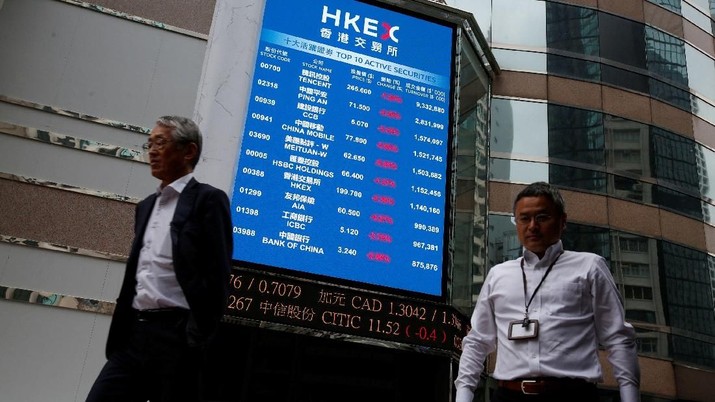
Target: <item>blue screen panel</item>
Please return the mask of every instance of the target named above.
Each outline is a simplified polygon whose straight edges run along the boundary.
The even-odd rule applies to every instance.
[[[453,29],[437,23],[357,1],[334,0],[311,2],[267,0],[244,132],[242,136],[232,198],[235,260],[441,297],[442,293],[448,162],[448,145]]]

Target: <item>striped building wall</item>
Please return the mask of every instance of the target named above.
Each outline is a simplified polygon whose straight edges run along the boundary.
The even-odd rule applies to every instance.
[[[157,117],[166,114],[193,115],[209,29],[214,7],[214,1],[110,1],[87,3],[70,0],[0,0],[0,112],[0,322],[0,401],[83,401],[104,360],[104,347],[110,317],[123,273],[123,266],[132,238],[135,203],[153,191],[157,185],[139,151]]]

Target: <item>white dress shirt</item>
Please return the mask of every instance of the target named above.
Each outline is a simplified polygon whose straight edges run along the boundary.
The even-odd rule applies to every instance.
[[[487,356],[498,349],[496,365],[493,377],[500,380],[540,377],[559,377],[583,379],[595,383],[602,380],[602,372],[598,357],[598,345],[605,347],[619,385],[622,402],[635,402],[639,400],[639,384],[640,378],[634,328],[624,321],[624,309],[622,300],[604,258],[592,253],[564,251],[560,240],[549,248],[541,260],[532,252],[524,250],[523,264],[527,285],[526,301],[520,258],[502,263],[493,267],[488,274],[471,318],[472,329],[463,340],[459,371],[456,381],[456,402],[471,402]],[[557,257],[558,259],[534,297],[529,307],[529,319],[540,321],[537,338],[519,340],[508,340],[509,322],[524,319],[526,304],[543,277],[549,266]]]
[[[170,230],[170,225],[175,212],[180,194],[194,175],[191,173],[180,178],[163,188],[157,188],[158,196],[148,222],[143,239],[143,246],[140,252],[136,275],[137,282],[135,295],[132,306],[138,310],[177,307],[188,309],[188,303],[178,282],[174,271],[172,245]]]

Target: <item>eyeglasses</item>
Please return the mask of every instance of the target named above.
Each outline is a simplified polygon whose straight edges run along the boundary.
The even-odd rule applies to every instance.
[[[165,148],[167,144],[168,144],[175,141],[174,140],[168,139],[161,137],[157,137],[156,139],[148,141],[141,146],[144,151],[148,151],[154,148],[158,150],[161,150]]]
[[[533,221],[538,224],[542,224],[550,221],[553,217],[548,214],[538,214],[533,216],[523,215],[516,218],[516,222],[521,225],[528,225]]]

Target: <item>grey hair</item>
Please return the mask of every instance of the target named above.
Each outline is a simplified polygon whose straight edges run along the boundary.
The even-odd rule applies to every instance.
[[[513,205],[513,212],[516,212],[516,203],[521,199],[527,197],[536,197],[543,196],[551,200],[554,204],[559,215],[562,216],[565,214],[566,207],[562,196],[557,188],[546,182],[535,182],[522,189],[517,195]]]
[[[171,132],[172,138],[177,144],[194,143],[197,145],[197,154],[195,158],[192,162],[192,167],[195,167],[199,161],[202,149],[202,135],[198,126],[194,121],[188,118],[180,116],[161,116],[156,122],[156,124],[172,128]]]

